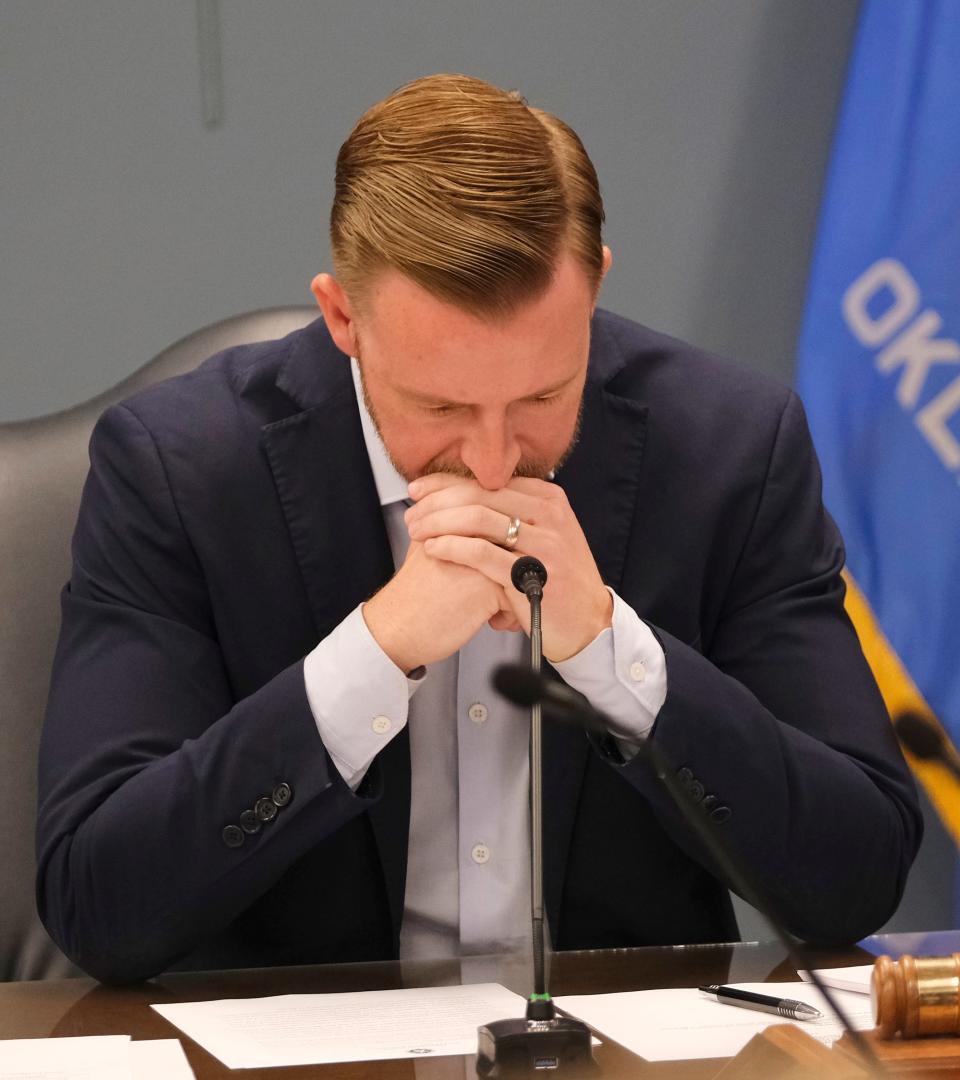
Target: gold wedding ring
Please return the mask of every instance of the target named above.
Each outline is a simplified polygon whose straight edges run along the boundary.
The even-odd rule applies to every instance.
[[[521,523],[520,518],[511,518],[509,523],[505,538],[502,545],[506,550],[512,550],[516,547],[518,540]]]

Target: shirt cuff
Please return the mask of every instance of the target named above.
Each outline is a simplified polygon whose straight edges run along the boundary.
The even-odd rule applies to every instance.
[[[385,654],[368,629],[360,605],[308,654],[304,661],[304,677],[307,699],[324,746],[343,779],[353,791],[358,787],[374,758],[406,724],[409,699],[424,678],[408,678]]]
[[[576,655],[552,665],[565,682],[588,698],[592,705],[606,713],[612,720],[611,732],[625,758],[634,756],[638,744],[647,737],[665,700],[667,691],[666,662],[662,647],[650,628],[625,601],[610,588],[613,604],[612,623]]]

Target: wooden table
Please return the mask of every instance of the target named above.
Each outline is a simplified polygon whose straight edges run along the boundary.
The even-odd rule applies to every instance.
[[[146,983],[121,988],[103,986],[87,978],[0,984],[0,1038],[129,1034],[135,1039],[179,1038],[198,1080],[241,1076],[244,1080],[317,1078],[347,1080],[463,1080],[474,1077],[475,1057],[349,1063],[333,1065],[231,1071],[148,1007],[154,1003],[262,996],[291,993],[319,993],[459,984],[463,982],[496,981],[526,997],[532,976],[528,959],[495,956],[461,967],[458,961],[383,963],[166,974]],[[773,943],[740,943],[733,945],[667,947],[560,953],[551,960],[551,990],[553,994],[594,993],[747,981],[786,981],[797,978],[782,949]],[[706,1080],[719,1070],[720,1060],[648,1064],[607,1039],[595,1052],[603,1076],[618,1080],[630,1077]],[[872,957],[858,948],[818,952],[810,961],[820,967],[872,962]]]

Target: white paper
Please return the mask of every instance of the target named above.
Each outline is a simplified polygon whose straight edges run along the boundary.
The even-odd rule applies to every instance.
[[[719,1003],[694,989],[667,989],[596,995],[563,996],[555,1000],[559,1007],[648,1061],[733,1057],[756,1034],[772,1024],[791,1022],[777,1016]],[[828,1045],[844,1033],[824,1000],[811,985],[794,983],[736,983],[737,988],[777,997],[799,999],[823,1012],[823,1019],[796,1023],[797,1027]],[[835,994],[856,1029],[865,1030],[874,1027],[869,1000],[858,994],[839,991]]]
[[[816,973],[822,982],[829,987],[865,994],[871,994],[871,979],[874,968],[874,964],[867,965],[827,969],[816,969]],[[800,969],[798,973],[805,982],[810,983],[810,973]]]
[[[91,1036],[86,1037],[42,1038],[0,1041],[0,1080],[196,1080],[178,1039],[131,1041],[130,1036]]]
[[[44,1038],[4,1040],[0,1041],[0,1080],[130,1080],[129,1036],[90,1036],[84,1037]]]
[[[327,994],[293,995],[151,1006],[159,1013],[230,1068],[275,1067],[366,1060],[433,1057],[474,1053],[477,1048],[477,1028],[485,1023],[524,1015],[526,1000],[497,984]]]
[[[133,1041],[129,1043],[130,1076],[135,1080],[195,1080],[195,1076],[188,1062],[180,1042],[176,1038],[167,1040],[153,1040]]]

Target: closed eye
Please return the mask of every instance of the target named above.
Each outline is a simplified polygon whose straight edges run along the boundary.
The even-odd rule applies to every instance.
[[[423,406],[423,411],[428,415],[438,417],[448,415],[469,407],[455,403],[438,405]],[[530,404],[538,406],[548,405],[559,400],[562,395],[558,392],[540,396],[523,399],[522,404]]]

